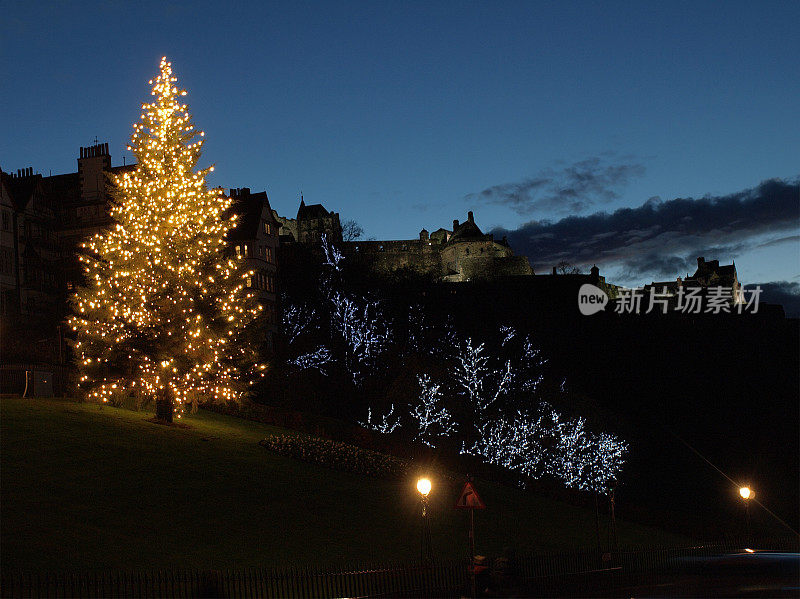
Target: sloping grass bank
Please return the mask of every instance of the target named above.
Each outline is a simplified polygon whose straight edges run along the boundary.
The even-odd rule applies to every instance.
[[[418,558],[419,546],[419,513],[412,480],[382,480],[329,469],[278,455],[259,446],[259,440],[283,430],[255,422],[204,412],[184,419],[189,428],[166,427],[148,422],[149,413],[55,400],[4,399],[0,400],[0,527],[3,569],[42,570],[182,567],[215,568]],[[508,545],[519,551],[595,545],[594,512],[497,485],[477,482],[477,487],[489,509],[475,513],[477,552],[496,556]],[[433,551],[442,558],[466,555],[467,513],[452,509],[462,484],[435,478],[431,496]],[[620,543],[650,544],[667,543],[679,540],[661,531],[619,522]]]

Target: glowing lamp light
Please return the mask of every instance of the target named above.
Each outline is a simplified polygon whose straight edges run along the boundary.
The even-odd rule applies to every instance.
[[[428,478],[422,478],[417,481],[417,489],[420,494],[425,497],[430,493],[432,487],[431,482]]]
[[[743,499],[747,500],[751,499],[754,495],[753,491],[748,487],[744,486],[739,489],[739,493]]]

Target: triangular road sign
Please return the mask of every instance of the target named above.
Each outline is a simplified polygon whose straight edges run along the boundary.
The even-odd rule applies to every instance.
[[[485,509],[486,507],[470,482],[466,482],[462,491],[454,507],[457,509]]]

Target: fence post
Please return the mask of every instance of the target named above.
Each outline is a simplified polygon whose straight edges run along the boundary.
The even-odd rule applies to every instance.
[[[285,566],[282,570],[282,585],[284,589],[282,592],[282,597],[293,597],[297,595],[293,591],[292,584],[293,570],[291,566]]]
[[[340,574],[335,571],[334,572],[329,565],[326,576],[329,582],[330,590],[329,596],[342,597],[344,596],[344,591],[342,583],[342,578]]]
[[[279,597],[286,597],[290,595],[289,584],[289,567],[285,566],[281,568],[279,575],[280,589]]]
[[[324,584],[323,569],[319,566],[315,567],[316,585],[316,597],[328,597],[329,595],[325,589]]]
[[[283,592],[282,585],[282,569],[277,567],[273,568],[273,583],[274,592],[273,597],[281,597]]]

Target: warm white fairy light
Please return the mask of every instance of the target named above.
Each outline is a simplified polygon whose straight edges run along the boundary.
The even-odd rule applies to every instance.
[[[69,322],[78,333],[77,349],[82,381],[91,396],[106,402],[113,394],[135,391],[154,397],[171,397],[179,413],[183,403],[200,397],[216,401],[237,399],[255,376],[263,376],[264,365],[258,364],[251,349],[240,341],[240,335],[262,309],[244,284],[253,273],[244,269],[244,262],[227,251],[226,235],[237,219],[224,217],[232,202],[217,189],[209,190],[204,179],[213,168],[195,170],[205,135],[195,129],[182,98],[187,92],[176,87],[170,63],[163,57],[158,77],[152,82],[153,103],[142,104],[141,121],[135,124],[129,148],[137,158],[136,170],[112,177],[115,188],[111,215],[116,225],[85,242],[84,266],[88,284],[74,295],[75,314]]]

